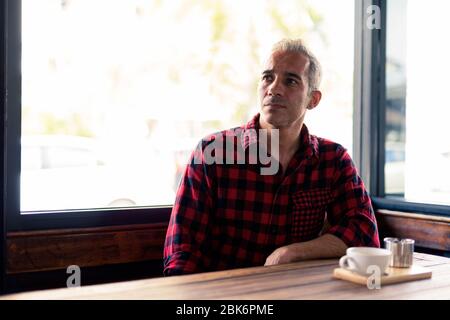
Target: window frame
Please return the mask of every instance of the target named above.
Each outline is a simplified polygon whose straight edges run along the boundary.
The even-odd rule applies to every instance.
[[[354,161],[366,186],[370,193],[373,204],[376,209],[384,209],[431,215],[450,216],[450,205],[439,205],[427,203],[419,203],[407,201],[402,198],[391,196],[386,196],[384,188],[385,146],[386,83],[386,33],[387,29],[386,18],[388,0],[355,0],[355,62],[354,85],[354,116],[353,120],[354,128],[353,142],[354,146]],[[372,29],[366,28],[366,20],[368,16],[367,8],[372,5],[380,7],[381,29]]]
[[[4,128],[5,120],[5,94],[6,90],[5,83],[6,65],[5,61],[6,57],[5,43],[6,35],[6,17],[7,1],[2,1],[0,11],[1,15],[0,20],[0,28],[1,48],[0,52],[1,66],[1,76],[0,80],[1,94],[0,100],[1,104],[1,109],[0,118],[2,129],[0,135],[3,146],[5,143],[5,132]],[[5,280],[6,270],[6,238],[5,215],[5,185],[4,180],[5,173],[4,158],[4,154],[2,151],[0,160],[2,169],[0,173],[0,179],[3,183],[1,189],[0,197],[2,206],[0,210],[0,294],[6,292]]]

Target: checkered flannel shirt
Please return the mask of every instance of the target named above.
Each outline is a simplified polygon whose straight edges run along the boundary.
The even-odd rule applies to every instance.
[[[178,189],[165,240],[164,255],[164,275],[171,275],[192,273],[262,265],[270,254],[277,248],[293,243],[312,240],[326,232],[339,238],[348,246],[365,246],[380,247],[376,221],[369,196],[348,152],[339,144],[310,134],[304,124],[300,134],[301,146],[290,162],[284,175],[280,167],[275,175],[262,175],[261,168],[269,165],[247,159],[246,164],[208,163],[205,159],[205,148],[216,140],[234,136],[236,144],[241,142],[247,157],[250,144],[258,143],[257,130],[259,126],[259,113],[250,122],[243,126],[213,134],[203,139],[192,154]],[[329,229],[323,230],[325,218],[329,224]]]

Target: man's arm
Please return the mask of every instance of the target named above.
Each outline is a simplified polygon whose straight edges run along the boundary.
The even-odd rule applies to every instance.
[[[331,226],[326,232],[335,236],[342,240],[348,247],[357,247],[361,246],[374,247],[379,247],[380,245],[377,223],[369,195],[365,188],[364,184],[357,172],[357,170],[350,156],[345,149],[341,147],[339,151],[340,153],[335,170],[333,188],[333,201],[328,205],[327,212],[327,218]]]
[[[164,250],[164,275],[175,275],[201,272],[207,264],[209,258],[207,254],[208,237],[208,233],[210,229],[213,200],[211,194],[211,178],[207,172],[207,168],[202,155],[201,149],[197,148],[193,153],[191,157],[190,162],[187,166],[178,190],[166,235]]]
[[[281,247],[275,250],[266,260],[265,264],[266,266],[271,265],[287,263],[297,261],[324,258],[331,258],[343,256],[347,248],[347,246],[342,240],[331,234],[325,234],[317,238],[309,241],[298,243],[294,243],[290,245]]]

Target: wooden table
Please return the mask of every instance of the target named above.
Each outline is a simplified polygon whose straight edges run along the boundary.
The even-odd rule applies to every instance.
[[[444,257],[415,253],[414,264],[422,266],[433,271],[432,278],[383,286],[379,289],[369,289],[365,286],[332,278],[333,271],[338,265],[338,259],[316,260],[266,267],[258,267],[163,278],[157,278],[142,280],[81,287],[39,291],[2,296],[1,299],[159,299],[169,300],[176,299],[187,299],[194,300],[198,299],[255,300],[266,299],[270,300],[285,299],[450,299],[450,259]]]

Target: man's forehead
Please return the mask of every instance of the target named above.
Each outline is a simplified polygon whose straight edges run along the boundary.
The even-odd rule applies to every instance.
[[[300,73],[305,71],[309,64],[309,59],[303,54],[298,52],[282,51],[275,51],[270,54],[263,65],[263,71],[277,71],[277,69],[283,69],[280,71],[287,72]]]

